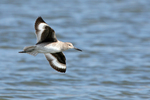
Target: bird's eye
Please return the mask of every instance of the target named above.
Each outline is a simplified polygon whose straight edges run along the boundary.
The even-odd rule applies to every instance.
[[[68,45],[71,46],[71,44]]]

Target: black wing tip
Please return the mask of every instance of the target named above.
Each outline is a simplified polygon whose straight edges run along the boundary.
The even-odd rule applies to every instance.
[[[41,16],[39,16],[36,20],[36,22],[44,22],[45,24],[45,22]]]
[[[40,16],[36,19],[41,18],[42,20],[42,17]]]
[[[64,73],[66,72],[66,69],[60,69],[59,72]]]
[[[66,69],[61,69],[57,70],[59,69],[54,69],[59,72],[64,73],[66,72]]]
[[[42,18],[40,15],[36,20],[35,23],[35,28],[37,31],[37,26],[41,23],[46,23]]]

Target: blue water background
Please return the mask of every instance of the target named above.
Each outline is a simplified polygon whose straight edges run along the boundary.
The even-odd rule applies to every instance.
[[[150,98],[150,5],[150,1],[146,0],[60,0],[1,0],[0,3],[0,100],[149,100]],[[38,16],[42,16],[45,21],[55,30],[58,39],[65,42],[72,42],[76,48],[77,47],[83,50],[83,53],[75,50],[69,50],[64,52],[67,59],[67,70],[65,74],[60,73],[51,68],[43,54],[39,54],[35,57],[27,54],[19,54],[18,52],[22,50],[26,46],[34,45],[36,43],[36,39],[34,27],[34,22]]]

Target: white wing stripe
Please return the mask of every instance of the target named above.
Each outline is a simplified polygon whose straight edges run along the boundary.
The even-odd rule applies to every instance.
[[[55,57],[50,54],[45,54],[48,60],[52,62],[52,64],[53,64],[57,67],[61,69],[66,69],[66,65],[59,62],[58,61]]]
[[[40,23],[38,26],[38,30],[39,30],[43,31],[45,28],[45,26],[49,26],[45,23]]]
[[[45,30],[45,26],[49,26],[45,23],[41,23],[38,25],[38,29],[39,31],[37,35],[37,42],[41,40],[41,36],[44,30]]]

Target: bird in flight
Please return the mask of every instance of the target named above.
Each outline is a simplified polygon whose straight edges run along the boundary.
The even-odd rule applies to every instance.
[[[70,49],[75,49],[79,51],[83,51],[82,50],[74,47],[72,43],[68,42],[64,42],[57,40],[55,33],[55,31],[41,18],[43,17],[38,17],[35,22],[35,28],[36,32],[37,42],[36,44],[32,46],[28,46],[23,49],[25,50],[18,52],[21,53],[27,53],[32,55],[35,56],[39,53],[44,53],[45,56],[51,66],[51,67],[60,72],[65,73],[66,71],[66,59],[64,53],[63,55],[63,51]]]

